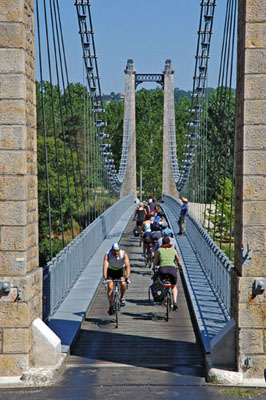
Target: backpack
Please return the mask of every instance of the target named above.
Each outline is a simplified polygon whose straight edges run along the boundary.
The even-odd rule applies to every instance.
[[[164,290],[165,292],[164,286],[160,278],[157,278],[152,284],[150,287],[150,290],[152,294],[154,302],[162,302],[164,298]]]

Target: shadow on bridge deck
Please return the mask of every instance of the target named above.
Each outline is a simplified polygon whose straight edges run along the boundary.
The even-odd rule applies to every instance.
[[[108,304],[104,287],[100,287],[91,309],[85,319],[69,360],[69,366],[106,369],[113,370],[118,367],[136,367],[145,369],[145,381],[152,379],[152,370],[168,371],[186,378],[188,383],[191,376],[202,381],[204,376],[204,359],[200,344],[195,333],[182,284],[179,278],[179,284],[178,311],[170,313],[170,322],[165,322],[165,307],[159,304],[150,302],[148,298],[148,288],[151,283],[152,271],[145,267],[141,255],[142,249],[139,245],[139,240],[133,237],[132,233],[135,223],[130,221],[122,238],[121,245],[128,253],[130,258],[132,271],[131,275],[132,281],[126,294],[127,306],[121,309],[118,329],[115,328],[114,317],[110,317],[107,313]],[[98,384],[104,379],[106,384],[106,373],[98,373],[95,377]],[[111,375],[110,382],[114,383]]]

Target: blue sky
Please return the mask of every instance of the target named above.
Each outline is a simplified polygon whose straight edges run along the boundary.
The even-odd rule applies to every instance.
[[[124,70],[128,59],[133,59],[137,73],[162,73],[166,59],[171,59],[175,70],[174,81],[174,86],[187,90],[191,89],[194,68],[201,0],[91,0],[91,7],[102,90],[103,93],[118,92],[124,92]],[[76,12],[73,0],[60,1],[61,13],[70,80],[83,82],[83,64]],[[211,48],[211,56],[209,68],[208,86],[217,87],[218,71],[225,12],[226,0],[219,0],[215,11],[214,32]],[[147,88],[153,88],[152,84],[148,84]]]

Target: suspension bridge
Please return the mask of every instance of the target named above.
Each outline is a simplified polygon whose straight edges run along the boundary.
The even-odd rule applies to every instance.
[[[68,372],[75,365],[99,368],[129,365],[145,369],[146,379],[152,379],[147,368],[174,372],[201,380],[206,374],[209,381],[236,384],[264,382],[266,368],[265,347],[266,286],[265,265],[265,108],[266,65],[265,48],[266,1],[243,2],[227,1],[217,92],[212,105],[207,98],[208,61],[210,57],[216,1],[199,2],[200,17],[192,92],[185,132],[181,142],[177,130],[174,94],[174,67],[170,59],[165,60],[163,73],[136,72],[133,59],[128,60],[125,69],[125,94],[119,152],[108,129],[108,117],[102,95],[92,15],[93,1],[75,1],[76,17],[86,80],[86,86],[72,84],[68,75],[67,55],[58,0],[39,2],[17,0],[1,4],[0,125],[1,162],[0,181],[0,369],[3,383],[6,377],[14,377],[20,385],[48,384],[68,359]],[[147,293],[151,272],[145,269],[133,230],[135,224],[132,219],[141,190],[137,182],[136,87],[144,82],[156,82],[163,91],[162,150],[162,187],[160,205],[176,238],[184,269],[180,282],[180,306],[169,326],[161,320],[162,308],[148,304]],[[128,304],[121,314],[122,328],[116,332],[106,314],[106,301],[101,284],[103,255],[118,240],[128,250],[132,266],[132,284],[128,291]],[[190,204],[186,236],[178,236],[177,221],[181,206],[180,195],[188,197]],[[234,91],[233,66],[237,61],[237,85]],[[116,345],[126,350],[114,356]],[[83,111],[77,107],[77,99],[82,99]],[[105,353],[105,342],[110,343],[110,349]],[[38,64],[35,64],[35,41]],[[36,84],[36,70],[39,78]]]

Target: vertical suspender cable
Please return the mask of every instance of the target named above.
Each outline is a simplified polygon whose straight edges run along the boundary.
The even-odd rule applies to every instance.
[[[42,60],[41,41],[40,32],[40,28],[39,11],[38,0],[36,3],[37,26],[38,38],[39,60],[40,74],[40,84],[42,107],[42,124],[44,140],[45,165],[46,177],[47,196],[48,210],[49,233],[50,260],[53,256],[52,233],[51,210],[50,190],[49,179],[49,165],[48,154],[47,139],[46,122],[45,113],[44,94],[43,81]]]
[[[55,116],[54,97],[52,75],[51,63],[50,54],[50,44],[48,28],[47,13],[46,6],[46,2],[47,1],[43,0],[45,23],[46,38],[48,58],[48,64],[50,84],[51,92],[51,104],[52,108],[53,126],[54,138],[56,158],[57,174],[57,181],[59,198],[60,208],[61,231],[62,237],[62,243],[64,248],[65,243],[64,234],[64,224],[62,206],[62,199],[61,186],[60,171],[59,164],[58,149],[57,136],[56,129]]]
[[[57,81],[57,87],[59,103],[60,117],[61,127],[61,131],[63,139],[64,156],[65,166],[65,171],[67,182],[68,202],[70,214],[70,219],[71,226],[72,238],[74,238],[73,217],[72,211],[72,207],[70,195],[69,175],[68,168],[67,153],[65,135],[65,129],[63,121],[63,115],[62,104],[60,88],[60,83],[57,56],[58,58],[57,52],[55,35],[54,24],[54,16],[52,12],[52,7],[51,0],[49,0],[50,2],[50,13],[52,28],[53,43],[54,49],[55,62],[55,66]]]

